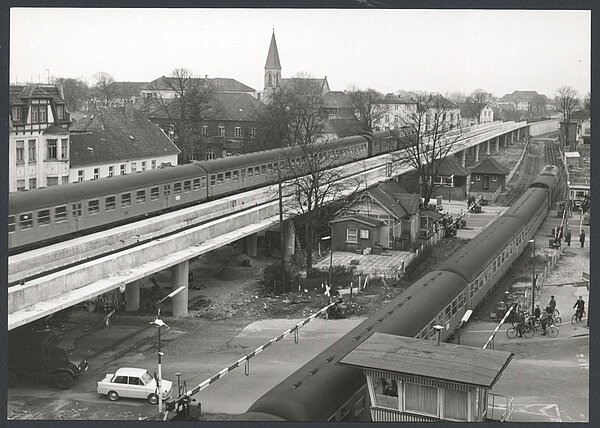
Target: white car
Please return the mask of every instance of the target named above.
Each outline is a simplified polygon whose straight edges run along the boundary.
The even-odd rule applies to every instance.
[[[107,374],[97,385],[97,393],[107,395],[111,401],[115,401],[122,397],[147,399],[151,405],[157,404],[159,400],[157,393],[157,380],[145,369],[124,367],[126,368],[120,368],[113,374]],[[172,396],[172,382],[165,379],[161,379],[162,399],[166,400]]]

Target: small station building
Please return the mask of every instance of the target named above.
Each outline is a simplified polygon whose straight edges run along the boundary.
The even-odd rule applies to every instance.
[[[373,421],[398,422],[424,422],[445,421],[464,422],[509,421],[512,410],[512,397],[500,396],[490,392],[513,357],[513,353],[430,341],[379,333],[375,333],[342,358],[337,364],[361,369],[365,373],[371,404],[371,417]]]

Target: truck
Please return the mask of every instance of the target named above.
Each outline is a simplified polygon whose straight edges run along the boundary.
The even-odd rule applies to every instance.
[[[60,339],[49,329],[37,330],[25,327],[21,327],[9,332],[8,343],[8,372],[7,381],[9,387],[15,385],[21,377],[26,376],[51,379],[55,387],[59,389],[69,389],[74,383],[75,379],[87,371],[88,365],[87,360],[74,351],[59,346]]]

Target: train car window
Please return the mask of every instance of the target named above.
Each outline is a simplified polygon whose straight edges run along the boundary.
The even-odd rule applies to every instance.
[[[116,207],[116,197],[114,196],[109,196],[105,198],[105,210],[107,211],[114,210]]]
[[[88,213],[89,215],[93,215],[98,214],[99,210],[99,200],[97,199],[93,200],[88,201]]]
[[[243,167],[240,171],[241,180],[242,179],[244,179],[246,174],[246,169],[244,168]]]
[[[33,217],[32,213],[26,213],[24,214],[20,214],[19,219],[19,228],[20,230],[31,229],[33,226]]]
[[[81,203],[76,203],[78,204],[72,204],[72,214],[74,218],[78,217],[82,215]]]
[[[211,186],[215,185],[216,183],[216,175],[214,174],[213,173],[210,177],[210,182]]]
[[[223,183],[223,173],[219,173],[218,175],[217,173],[217,185],[219,185]]]
[[[247,170],[247,173],[248,177],[252,177],[253,175],[254,170],[253,167],[249,167]]]
[[[138,190],[136,193],[136,202],[139,203],[144,203],[146,200],[146,191],[144,190]]]
[[[260,168],[261,174],[265,174],[267,170],[267,169],[266,165],[261,165]]]
[[[183,188],[184,192],[191,192],[192,188],[191,180],[185,180],[183,184]]]
[[[230,180],[231,180],[231,173],[232,172],[228,171],[226,172],[225,173],[225,181]]]
[[[201,177],[201,187],[202,189],[206,188],[206,177]]]
[[[121,195],[121,207],[126,207],[131,205],[131,194],[129,193],[125,193]]]
[[[267,172],[269,173],[273,172],[273,165],[274,164],[270,163],[268,164],[267,165]]]
[[[193,190],[199,190],[201,187],[200,178],[197,178],[193,179]]]
[[[41,210],[37,212],[37,222],[38,226],[42,226],[50,224],[50,211],[51,210],[47,209],[45,210]]]
[[[174,194],[178,194],[182,193],[182,183],[180,182],[176,182],[178,183],[174,183],[173,187],[174,191],[173,192]]]
[[[254,166],[254,171],[255,175],[260,175],[260,166],[256,166],[255,168]]]
[[[239,170],[234,170],[232,174],[233,181],[239,181]]]
[[[8,232],[11,233],[15,231],[15,216],[9,216],[8,219]]]
[[[159,194],[160,194],[158,185],[157,186],[150,189],[150,200],[155,200],[159,199]]]

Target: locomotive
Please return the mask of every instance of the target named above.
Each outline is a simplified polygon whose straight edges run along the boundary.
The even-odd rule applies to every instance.
[[[465,312],[470,309],[475,309],[493,288],[523,251],[548,213],[558,181],[558,168],[550,165],[545,167],[528,189],[503,215],[449,258],[434,271],[428,273],[383,307],[336,342],[261,397],[244,414],[236,415],[235,420],[265,421],[351,421],[370,420],[368,392],[363,374],[358,370],[336,364],[339,360],[375,332],[406,336],[422,339],[434,339],[436,334],[434,326],[441,325],[447,327],[441,334],[441,339],[445,340],[456,330]]]

